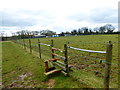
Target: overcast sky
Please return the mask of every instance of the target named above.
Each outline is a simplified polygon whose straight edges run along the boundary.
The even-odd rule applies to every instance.
[[[76,29],[87,26],[87,27],[92,28],[101,26],[109,23],[116,27],[116,31],[117,30],[118,24],[118,1],[120,0],[2,0],[0,4],[0,31],[4,31],[9,35],[14,32],[21,30],[30,30],[35,31],[40,30],[38,31],[45,29],[49,29],[58,33],[66,31],[70,31],[74,29]]]

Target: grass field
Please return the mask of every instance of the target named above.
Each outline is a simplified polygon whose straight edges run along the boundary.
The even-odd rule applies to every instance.
[[[38,57],[35,56],[38,56],[38,47],[33,47],[33,52],[31,56],[29,53],[29,44],[27,47],[26,52],[23,48],[16,44],[11,42],[4,42],[3,45],[3,68],[2,72],[3,78],[3,83],[4,87],[10,87],[10,83],[14,84],[14,80],[19,84],[17,85],[21,85],[20,79],[16,81],[16,78],[23,76],[28,75],[26,81],[22,81],[27,83],[27,85],[23,83],[24,84],[20,87],[40,87],[44,88],[49,87],[50,82],[52,82],[55,84],[50,87],[61,88],[59,87],[64,88],[64,87],[69,88],[82,88],[86,87],[91,88],[103,88],[104,65],[104,63],[100,64],[99,63],[98,59],[105,60],[105,55],[101,54],[94,54],[77,51],[68,49],[68,54],[70,57],[68,62],[75,67],[71,73],[70,71],[70,77],[65,77],[61,74],[56,76],[52,75],[49,77],[44,76],[44,60],[50,58],[51,58],[51,52],[50,48],[45,46],[41,46],[42,50],[42,57],[41,61]],[[118,35],[85,35],[81,36],[75,36],[65,37],[45,38],[40,38],[40,42],[42,43],[51,44],[51,39],[55,40],[54,41],[54,47],[62,49],[64,49],[64,44],[69,42],[68,46],[72,46],[78,48],[93,50],[104,51],[106,50],[106,45],[108,41],[112,41],[113,45],[113,53],[112,57],[113,57],[112,63],[112,68],[110,82],[110,87],[115,88],[117,87],[118,80],[117,76],[117,72],[116,74],[118,68],[116,64],[117,64],[118,60]],[[31,39],[32,45],[37,45],[37,39]],[[28,43],[28,39],[25,40],[26,46]],[[97,70],[98,74],[94,74]],[[33,86],[32,82],[36,82]],[[22,39],[17,41],[22,42]],[[29,79],[31,79],[31,82],[28,82]],[[14,79],[9,79],[12,77]]]
[[[34,55],[29,54],[27,51],[26,51],[20,46],[19,45],[12,42],[3,42],[2,44],[3,48],[2,69],[2,80],[3,88],[54,88],[52,87],[57,88],[83,88],[88,87],[87,85],[82,82],[75,81],[74,78],[68,77],[64,77],[64,75],[60,73],[55,75],[51,75],[47,77],[44,74],[45,71],[44,62],[42,59],[40,59]]]

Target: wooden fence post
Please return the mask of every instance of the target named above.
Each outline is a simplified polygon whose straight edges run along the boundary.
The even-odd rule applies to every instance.
[[[38,42],[39,54],[40,60],[41,58],[41,51],[40,40],[38,38]]]
[[[118,38],[119,36],[118,41],[118,89],[120,89],[120,34],[118,34]]]
[[[53,40],[51,40],[51,49],[52,52],[53,54],[54,53],[54,50],[52,48],[54,45]],[[54,55],[52,54],[52,57],[53,59],[54,57]]]
[[[24,49],[26,50],[25,44],[25,40],[23,38]]]
[[[67,48],[67,44],[64,44],[64,51],[65,49],[64,53],[65,57],[65,61],[64,61],[66,65],[66,70],[67,76],[69,76],[69,72],[68,63],[68,57]]]
[[[22,40],[21,38],[20,44],[22,47]]]
[[[109,89],[109,85],[110,75],[111,66],[112,56],[112,45],[110,40],[106,47],[106,58],[105,69],[104,82],[104,86],[105,90],[108,90]]]
[[[32,53],[31,41],[29,38],[29,43],[30,49],[30,53]]]
[[[23,49],[24,47],[24,40],[23,38],[22,43]]]

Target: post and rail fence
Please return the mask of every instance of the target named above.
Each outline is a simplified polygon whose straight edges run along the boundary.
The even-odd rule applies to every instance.
[[[107,89],[109,88],[110,74],[111,69],[112,55],[112,46],[113,46],[111,41],[109,41],[109,42],[106,46],[106,51],[97,51],[91,50],[81,49],[70,46],[69,46],[66,44],[64,44],[64,50],[63,51],[59,49],[55,48],[54,49],[54,44],[53,40],[51,40],[51,44],[52,45],[48,44],[41,43],[39,39],[38,38],[38,43],[39,57],[41,60],[42,56],[42,51],[41,50],[42,46],[40,45],[48,46],[46,47],[51,47],[51,51],[52,55],[51,53],[53,60],[55,57],[55,56],[60,58],[61,59],[65,60],[64,61],[64,63],[62,63],[58,61],[56,62],[58,63],[64,66],[65,66],[66,69],[64,70],[67,74],[69,77],[69,72],[68,63],[69,59],[68,61],[68,50],[66,49],[70,48],[68,49],[73,49],[79,51],[87,52],[92,53],[96,53],[105,54],[106,56],[105,66],[104,79],[104,88]],[[56,51],[64,52],[64,56],[66,57],[60,56],[62,55],[55,54],[55,50]],[[29,43],[30,53],[32,53],[32,47],[31,49],[32,44],[31,46],[31,41],[29,38]],[[25,44],[25,40],[23,40],[23,43],[20,43],[20,40],[19,43],[23,45],[23,46],[25,50],[27,45]]]

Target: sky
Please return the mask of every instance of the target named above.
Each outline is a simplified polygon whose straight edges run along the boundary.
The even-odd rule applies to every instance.
[[[0,7],[0,32],[2,32],[6,33],[6,35],[10,36],[12,32],[13,33],[22,30],[34,31],[38,31],[48,29],[54,31],[58,33],[62,32],[71,31],[74,29],[77,29],[82,27],[86,27],[93,28],[102,26],[109,23],[110,24],[111,24],[116,28],[116,32],[118,28],[118,1],[120,0],[1,0]]]

